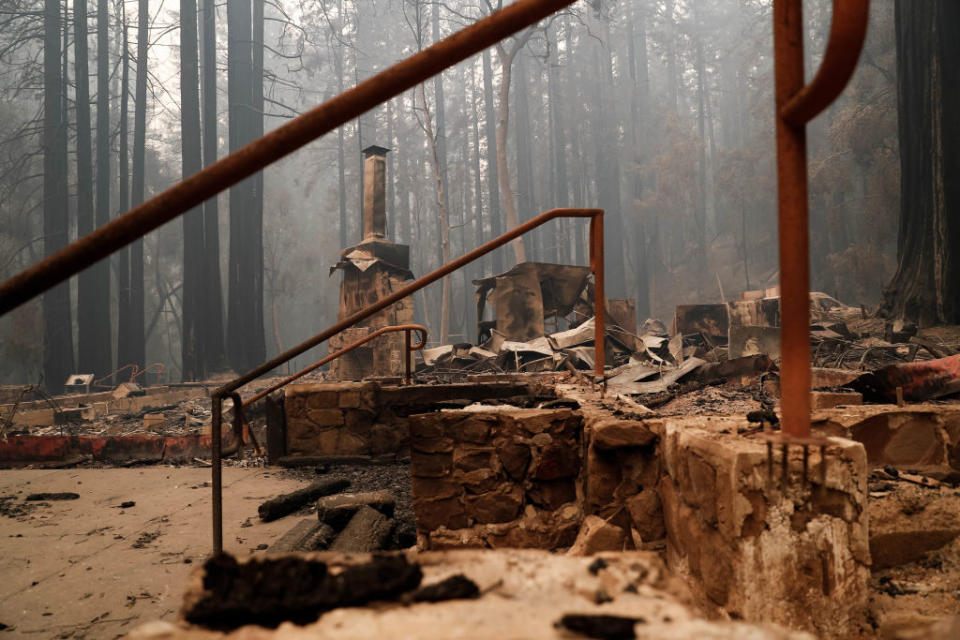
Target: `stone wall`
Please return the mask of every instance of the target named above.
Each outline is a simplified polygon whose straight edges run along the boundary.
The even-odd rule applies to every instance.
[[[571,410],[493,409],[489,412],[447,411],[410,416],[412,492],[420,548],[433,549],[452,547],[509,547],[555,549],[570,546],[582,519],[582,443],[582,419]]]
[[[406,419],[395,415],[388,403],[380,402],[378,398],[379,386],[368,382],[345,382],[314,384],[292,384],[287,387],[285,396],[286,428],[286,454],[293,456],[373,456],[399,452],[407,447]]]
[[[644,421],[616,419],[606,412],[592,412],[585,416],[587,445],[585,484],[585,511],[603,518],[630,533],[628,544],[638,547],[663,539],[665,535],[664,520],[657,488],[662,471],[656,432],[662,429],[662,421],[657,419]]]
[[[848,637],[863,622],[868,591],[870,557],[867,533],[867,462],[862,444],[832,437],[827,452],[826,482],[819,485],[821,460],[816,448],[810,453],[810,484],[802,484],[800,447],[791,447],[790,483],[780,483],[779,450],[772,481],[768,475],[766,444],[761,440],[737,435],[737,423],[730,419],[689,418],[663,421],[661,451],[665,470],[658,487],[666,522],[668,563],[687,577],[708,606],[720,607],[732,616],[755,622],[774,622],[817,632],[822,637]]]
[[[292,384],[285,389],[285,456],[378,456],[405,452],[409,447],[407,416],[436,410],[452,403],[466,404],[493,399],[546,400],[556,397],[553,389],[528,380],[520,379],[509,381],[402,386],[384,385],[373,382],[348,382]]]

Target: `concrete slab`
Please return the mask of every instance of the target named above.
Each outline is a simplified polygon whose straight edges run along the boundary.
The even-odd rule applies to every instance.
[[[0,620],[17,636],[113,638],[128,631],[144,620],[175,620],[190,571],[204,560],[211,550],[211,510],[210,469],[199,468],[149,467],[130,469],[15,470],[0,473],[0,496],[16,496],[0,504],[22,504],[27,493],[71,491],[81,495],[77,500],[36,504],[28,514],[12,517],[0,514]],[[224,468],[224,547],[229,551],[244,553],[273,541],[295,524],[295,517],[264,524],[257,517],[257,504],[273,495],[296,488],[301,484],[268,469]],[[124,501],[135,501],[133,508],[117,508]]]
[[[277,640],[292,638],[416,638],[420,640],[462,638],[475,640],[513,638],[561,640],[578,636],[556,625],[565,614],[623,616],[637,619],[636,636],[651,639],[699,639],[810,640],[813,636],[776,627],[703,620],[689,605],[689,596],[683,583],[669,574],[657,554],[640,552],[606,553],[587,558],[558,555],[538,550],[461,550],[407,554],[410,560],[419,562],[425,575],[421,584],[430,585],[456,574],[463,574],[478,586],[482,597],[431,603],[386,602],[333,610],[302,628],[286,622],[273,631],[244,626],[229,636]],[[221,633],[180,626],[150,624],[135,630],[129,638],[223,638]],[[323,561],[335,572],[342,566],[364,559],[356,555],[345,556],[328,552],[309,554],[310,558]],[[192,576],[193,589],[202,589],[200,572]]]

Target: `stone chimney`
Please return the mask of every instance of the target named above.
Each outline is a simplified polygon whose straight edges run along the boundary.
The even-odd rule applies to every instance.
[[[389,150],[380,146],[372,145],[362,150],[365,156],[364,175],[363,230],[363,241],[386,238],[386,154]]]

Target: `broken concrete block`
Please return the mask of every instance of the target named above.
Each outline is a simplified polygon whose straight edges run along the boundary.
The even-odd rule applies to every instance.
[[[268,522],[295,512],[307,504],[327,495],[339,492],[349,487],[350,481],[344,478],[334,477],[336,478],[325,478],[314,482],[308,487],[273,498],[261,504],[258,508],[258,513],[261,520]]]
[[[389,518],[371,507],[365,505],[360,507],[330,546],[331,551],[366,553],[384,549],[390,537],[393,524]]]
[[[392,517],[395,504],[394,496],[389,490],[355,493],[344,493],[322,497],[316,502],[318,519],[339,531],[345,526],[361,507],[368,506],[373,508],[387,516]]]
[[[598,450],[607,451],[625,447],[641,447],[651,445],[656,439],[656,435],[641,422],[628,420],[605,420],[595,423],[592,427],[593,431],[594,443]]]
[[[897,483],[895,491],[881,497],[872,498],[868,503],[870,552],[874,571],[920,561],[926,553],[939,549],[960,536],[960,496],[942,493],[935,488]]]
[[[859,376],[860,372],[852,370],[813,367],[811,370],[811,387],[815,389],[821,387],[838,387],[845,386]]]
[[[811,391],[811,410],[829,409],[840,406],[861,405],[863,399],[861,393],[851,392],[839,392]]]
[[[144,429],[149,430],[157,428],[163,425],[166,420],[165,415],[160,413],[149,413],[144,415],[142,425]]]
[[[124,382],[117,386],[111,393],[112,397],[115,399],[119,399],[134,396],[140,396],[145,395],[144,391],[140,386],[140,385],[134,382]]]
[[[622,551],[626,535],[625,531],[620,527],[611,524],[598,516],[590,515],[585,518],[575,541],[568,551],[570,555],[588,556],[601,551]]]

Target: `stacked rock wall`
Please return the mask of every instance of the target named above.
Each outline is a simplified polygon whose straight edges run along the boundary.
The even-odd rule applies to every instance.
[[[570,546],[582,519],[582,419],[569,409],[551,410],[500,409],[488,412],[448,411],[410,416],[412,490],[420,548],[471,547],[509,547],[554,549]]]
[[[659,420],[638,421],[616,419],[605,413],[591,413],[585,416],[587,447],[585,481],[585,509],[587,513],[596,515],[630,532],[630,544],[639,547],[663,539],[665,535],[664,520],[657,488],[662,470],[656,432],[663,423]]]
[[[389,406],[379,401],[377,384],[372,383],[354,382],[315,384],[292,384],[287,387],[285,398],[286,426],[286,454],[294,456],[363,456],[395,453],[407,447],[407,430],[406,419],[395,415]]]
[[[661,450],[665,472],[658,486],[667,530],[667,555],[670,566],[689,577],[707,605],[720,607],[731,616],[757,622],[774,622],[817,632],[821,637],[848,637],[863,621],[868,590],[870,559],[866,516],[867,480],[866,458],[862,444],[838,438],[829,439],[825,483],[820,485],[821,459],[815,448],[810,455],[808,484],[802,484],[800,447],[791,448],[789,482],[780,482],[779,449],[772,479],[768,474],[766,445],[762,441],[737,435],[736,422],[701,418],[664,421]]]

